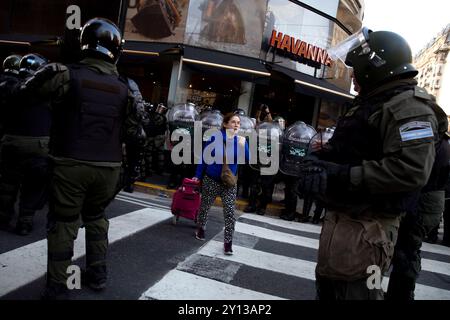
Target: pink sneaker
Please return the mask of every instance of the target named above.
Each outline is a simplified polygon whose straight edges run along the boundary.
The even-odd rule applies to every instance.
[[[231,241],[227,243],[226,241],[224,244],[224,251],[225,255],[232,255],[233,253],[232,247],[232,243]]]
[[[205,241],[205,233],[203,228],[199,227],[195,233],[196,240],[197,239],[201,241]]]

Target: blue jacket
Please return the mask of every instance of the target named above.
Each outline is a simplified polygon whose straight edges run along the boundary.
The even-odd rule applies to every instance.
[[[203,178],[204,174],[217,181],[221,181],[221,176],[223,159],[224,149],[224,145],[222,144],[211,152],[212,157],[217,155],[220,160],[220,163],[205,164],[204,159],[204,151],[207,146],[214,142],[215,138],[214,135],[211,139],[204,144],[203,149],[202,155],[200,161],[201,163],[197,165],[197,168],[195,176],[199,179]],[[227,162],[230,169],[235,176],[237,174],[239,154],[238,153],[242,152],[242,147],[238,147],[238,136],[234,136],[233,138],[226,138],[227,152]],[[249,151],[249,147],[247,141],[245,141],[245,147],[244,145],[245,155],[245,162],[248,163],[250,156]],[[223,141],[225,141],[226,132],[223,128],[221,131],[222,133]],[[230,161],[232,152],[231,143],[233,143],[233,150],[234,158],[232,162]]]

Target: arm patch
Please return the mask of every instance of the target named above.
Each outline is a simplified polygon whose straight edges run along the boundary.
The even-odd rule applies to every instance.
[[[412,121],[414,122],[409,122],[401,126],[399,129],[402,142],[418,139],[433,138],[434,136],[431,123],[423,121]]]

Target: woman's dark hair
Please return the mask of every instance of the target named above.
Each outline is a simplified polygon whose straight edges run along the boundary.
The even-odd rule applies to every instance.
[[[223,125],[227,123],[234,117],[238,117],[240,120],[240,116],[237,114],[233,114],[235,113],[231,112],[229,113],[228,113],[224,116],[222,124],[222,129],[223,127]]]

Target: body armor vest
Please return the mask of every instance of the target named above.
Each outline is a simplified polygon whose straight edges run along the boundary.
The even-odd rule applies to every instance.
[[[115,75],[100,74],[81,65],[70,65],[70,90],[63,102],[54,108],[54,124],[52,130],[52,136],[50,148],[52,156],[64,157],[87,161],[119,162],[122,160],[121,129],[124,120],[128,94],[128,86]]]

